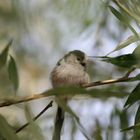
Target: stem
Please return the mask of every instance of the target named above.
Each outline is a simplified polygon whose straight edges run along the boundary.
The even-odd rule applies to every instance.
[[[52,107],[52,105],[53,101],[51,101],[38,115],[33,118],[33,121],[37,120],[43,113],[51,107]],[[16,130],[16,133],[20,132],[22,130],[27,127],[30,123],[28,123],[30,122],[26,123]]]
[[[123,82],[130,81],[134,79],[134,77],[122,77],[124,78],[112,79],[106,80],[93,82],[86,84],[83,85],[84,88],[86,88],[98,86],[103,85],[116,83]]]
[[[54,130],[52,140],[61,140],[61,132],[64,120],[64,112],[62,108],[58,106],[57,111],[55,122],[54,127],[55,125]]]
[[[27,102],[33,100],[42,98],[52,96],[52,94],[49,94],[48,91],[44,92],[39,94],[37,94],[30,96],[24,97],[20,98],[22,97],[18,97],[14,98],[16,97],[9,99],[1,99],[0,103],[0,107],[3,107],[12,105],[24,102]],[[116,79],[112,79],[100,81],[93,82],[83,85],[82,87],[86,88],[98,86],[109,84],[117,83],[122,82],[127,82],[132,81],[136,78],[135,77],[123,77]],[[134,80],[136,81],[138,79]]]

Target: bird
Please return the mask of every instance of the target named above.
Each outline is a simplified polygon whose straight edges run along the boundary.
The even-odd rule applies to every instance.
[[[89,83],[90,80],[89,75],[87,72],[87,64],[88,58],[85,53],[79,50],[75,50],[70,52],[65,55],[64,56],[64,57],[59,60],[54,68],[51,73],[51,80],[53,87],[71,86],[81,86],[85,84]]]
[[[83,52],[79,50],[73,50],[66,54],[57,62],[55,67],[53,69],[51,73],[51,81],[53,88],[57,87],[70,86],[74,86],[81,87],[81,86],[90,82],[90,79],[89,75],[87,71],[87,65],[88,59],[87,55]],[[62,125],[63,125],[64,117],[64,112],[62,108],[58,105],[58,107],[55,120],[55,126],[52,140],[60,140],[61,134],[60,136]],[[60,98],[66,101],[64,102],[67,102],[67,96]],[[58,98],[60,97],[55,97]]]

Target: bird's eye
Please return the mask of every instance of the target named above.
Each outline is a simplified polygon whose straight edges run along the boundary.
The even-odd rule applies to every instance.
[[[85,62],[81,62],[81,65],[84,67],[86,67],[86,63]]]
[[[60,64],[60,62],[57,62],[57,66],[61,65]]]
[[[80,61],[82,60],[78,57],[77,60]]]

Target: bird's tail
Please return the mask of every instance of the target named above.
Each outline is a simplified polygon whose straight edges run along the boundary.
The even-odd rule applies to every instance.
[[[58,106],[55,120],[54,129],[52,140],[60,140],[61,138],[61,130],[63,125],[64,119],[64,112],[62,108]]]

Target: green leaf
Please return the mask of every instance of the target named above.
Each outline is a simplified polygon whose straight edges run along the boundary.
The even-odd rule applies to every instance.
[[[138,34],[133,27],[129,24],[129,20],[123,15],[121,13],[111,6],[109,6],[109,8],[114,15],[122,22],[128,27],[129,27],[129,29],[133,32],[136,37],[140,39],[139,35]]]
[[[121,98],[125,97],[125,96],[129,94],[127,93],[126,92],[117,90],[116,92],[116,90],[112,90],[107,88],[108,89],[102,88],[104,89],[92,89],[88,90],[85,94],[87,94],[92,97],[95,98],[104,99],[112,97]]]
[[[3,51],[1,52],[0,57],[0,68],[1,68],[6,64],[8,55],[9,47],[11,46],[12,42],[12,41],[11,39],[5,47]]]
[[[133,53],[137,59],[140,59],[140,45],[138,45],[133,52]]]
[[[57,98],[56,97],[56,101],[61,108],[66,112],[68,112],[71,116],[72,114],[72,118],[73,116],[76,121],[79,127],[79,128],[84,136],[88,139],[86,140],[91,140],[90,136],[89,136],[84,128],[80,122],[80,119],[79,118],[71,109],[66,103],[63,99]]]
[[[133,138],[134,140],[137,139],[135,140],[139,139],[140,135],[140,106],[139,106],[136,113],[135,118],[135,125],[133,125],[129,127],[123,129],[120,131],[128,131],[134,129]]]
[[[65,86],[63,87],[59,87],[53,88],[41,94],[47,94],[49,96],[55,95],[56,96],[63,96],[61,97],[66,96],[68,95],[69,97],[69,95],[73,96],[77,94],[83,94],[87,91],[85,89],[78,87],[69,86]]]
[[[139,106],[136,113],[135,118],[135,125],[136,125],[140,123],[140,106]],[[139,139],[140,137],[140,129],[136,127],[134,130],[134,136],[132,136],[136,139]]]
[[[0,136],[2,136],[3,140],[18,140],[18,138],[13,129],[11,129],[13,128],[9,126],[11,125],[9,125],[4,117],[0,115]]]
[[[122,112],[121,110],[119,117],[120,115],[120,127],[121,129],[126,127],[127,125],[128,127],[129,121],[127,111],[128,110],[123,110]]]
[[[125,111],[120,111],[120,127],[121,129],[127,127],[129,123],[129,116],[127,112],[127,110],[123,110]],[[127,136],[126,133],[123,133],[122,136],[122,140],[127,140]]]
[[[135,125],[122,129],[121,128],[121,132],[128,131],[133,129],[138,128],[140,127],[140,123],[136,125]]]
[[[124,48],[133,43],[139,41],[139,38],[134,35],[131,36],[127,38],[127,39],[123,41],[119,44],[118,44],[114,50],[107,54],[108,55],[114,52]],[[140,37],[140,34],[139,35]]]
[[[133,104],[139,100],[140,100],[140,83],[139,83],[132,92],[133,93],[129,93],[131,94],[127,97],[129,98],[127,99],[125,104],[124,107],[128,107],[127,106],[129,107]]]
[[[93,134],[92,134],[95,139],[96,140],[103,140],[102,136],[102,132],[103,130],[101,125],[98,119],[97,118],[95,122],[96,124],[95,125]]]
[[[27,119],[29,124],[26,129],[28,130],[29,133],[30,131],[30,137],[28,138],[35,140],[44,140],[44,137],[38,124],[34,121],[32,115],[33,117],[32,113],[33,114],[31,110],[27,104],[25,107],[25,113],[26,119]]]
[[[140,132],[140,128],[139,130],[140,126],[140,105],[137,110],[137,112],[135,118],[135,125],[128,127],[123,126],[122,128],[124,128],[120,131],[128,131],[134,129],[134,132],[133,135],[134,133],[133,138],[138,139],[138,138],[140,135],[139,136]],[[125,120],[124,119],[124,121],[125,121]],[[128,124],[127,123],[127,125],[128,125]]]
[[[120,21],[128,24],[129,22],[129,20],[123,15],[113,7],[112,6],[108,6],[111,11]]]
[[[135,124],[140,123],[140,105],[137,110],[137,112],[135,118]]]
[[[132,67],[137,65],[139,61],[137,59],[135,56],[136,55],[130,54],[125,54],[127,55],[123,55],[111,58],[112,57],[109,57],[105,59],[101,60],[107,62],[108,62],[121,67],[128,68]]]
[[[129,94],[121,90],[119,91],[114,91],[102,89],[95,89],[87,90],[77,87],[58,87],[60,88],[56,88],[45,91],[37,95],[36,98],[40,98],[45,97],[54,96],[54,95],[58,97],[64,97],[62,96],[67,97],[65,96],[71,97],[75,95],[86,96],[84,95],[89,95],[95,98],[98,98],[102,99],[111,97],[115,97],[120,98],[124,97]],[[14,98],[16,97],[7,97],[5,98],[0,98],[0,107],[4,106],[8,106],[12,104],[23,102],[23,101],[24,100],[28,101],[34,99],[32,98],[36,99],[34,97],[30,97],[26,99],[24,99],[22,100],[20,97]]]
[[[127,95],[128,94],[123,94],[121,90],[120,92],[118,91],[113,91],[106,89],[93,89],[87,90],[83,88],[78,87],[74,87],[70,86],[71,87],[59,87],[51,89],[41,94],[44,95],[42,94],[47,94],[47,96],[52,96],[54,95],[60,97],[58,96],[63,97],[64,95],[64,97],[68,96],[69,98],[69,96],[80,95],[90,95],[91,97],[98,98],[103,98],[116,97],[121,98]]]
[[[123,1],[113,0],[114,3],[124,12],[126,12],[124,13],[132,19],[130,20],[134,19],[135,20],[138,25],[140,21],[139,14],[139,10],[138,9],[139,5],[139,1],[134,0],[136,1]]]
[[[139,81],[140,79],[140,74],[137,75],[130,80],[130,82],[133,81]]]
[[[19,85],[19,81],[17,68],[16,65],[14,58],[11,56],[10,55],[10,59],[8,65],[8,70],[9,78],[11,81],[13,85],[15,90],[17,90]]]
[[[52,140],[60,140],[61,138],[61,132],[64,122],[64,117],[65,115],[63,109],[59,106],[58,106],[55,120],[54,128],[53,137],[52,135]]]

